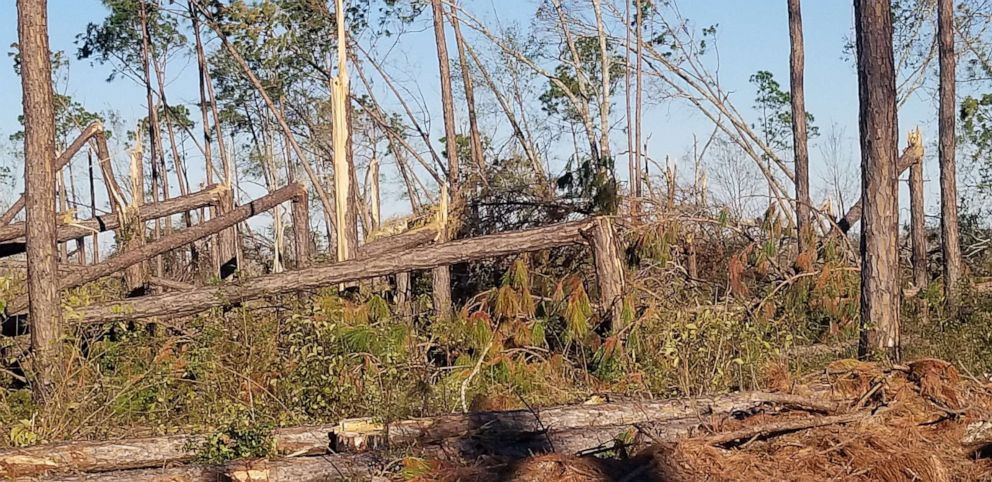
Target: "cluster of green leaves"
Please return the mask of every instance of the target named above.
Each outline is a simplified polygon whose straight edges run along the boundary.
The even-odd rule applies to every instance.
[[[771,72],[767,71],[759,71],[750,77],[750,81],[756,88],[754,107],[758,114],[759,118],[756,128],[769,148],[776,152],[781,152],[791,149],[793,145],[792,126],[791,95],[788,91],[784,91]],[[814,124],[814,116],[807,112],[807,126],[808,138],[816,138],[819,134],[818,128]]]

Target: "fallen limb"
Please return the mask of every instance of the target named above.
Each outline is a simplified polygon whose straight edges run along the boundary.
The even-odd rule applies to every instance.
[[[776,422],[750,427],[743,429],[704,437],[697,440],[708,445],[717,446],[729,445],[735,442],[799,431],[807,429],[831,425],[845,424],[865,419],[873,415],[870,411],[822,417],[811,417],[798,420],[793,420],[781,422]]]
[[[911,144],[905,148],[897,163],[897,176],[911,167],[918,162],[922,162],[922,146]],[[836,224],[841,233],[846,234],[856,223],[860,221],[862,214],[862,200],[859,198],[854,205],[850,207],[847,213],[841,218],[837,220]]]
[[[358,259],[254,278],[242,284],[203,287],[189,292],[142,297],[95,305],[77,310],[72,318],[79,324],[129,320],[165,315],[176,317],[193,314],[215,307],[235,305],[256,298],[318,288],[347,282],[373,278],[399,272],[428,269],[438,266],[553,248],[583,242],[579,229],[589,221],[575,221],[546,227],[461,240],[370,259]]]

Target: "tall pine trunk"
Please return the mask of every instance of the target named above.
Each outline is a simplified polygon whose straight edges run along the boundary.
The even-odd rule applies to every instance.
[[[854,0],[860,107],[860,127],[863,216],[861,243],[862,260],[861,273],[861,339],[859,345],[859,357],[886,356],[892,360],[899,359],[900,335],[899,331],[900,291],[898,279],[898,210],[897,126],[894,64],[892,45],[892,22],[889,1]]]
[[[953,316],[958,304],[958,295],[957,290],[961,275],[961,258],[957,206],[955,144],[955,110],[956,102],[954,36],[953,0],[938,0],[939,76],[939,152],[941,199],[941,226],[945,304],[946,311]]]
[[[51,392],[59,365],[59,342],[61,338],[61,329],[56,250],[56,225],[54,171],[55,147],[54,107],[49,49],[46,0],[17,0],[18,38],[21,61],[21,76],[24,132],[27,265],[27,286],[30,299],[29,316],[34,379],[32,387],[36,400],[43,403]]]
[[[448,192],[456,206],[459,202],[459,166],[452,86],[449,65],[449,59],[444,28],[444,19],[441,0],[432,0],[433,24],[435,36],[440,77],[443,114],[445,133],[445,151],[448,162]],[[434,307],[439,318],[444,319],[449,318],[452,313],[450,266],[440,266],[433,269],[433,295]],[[448,225],[438,226],[442,242],[448,240]],[[445,199],[441,199],[439,209],[447,209],[448,204]],[[447,219],[446,213],[442,213],[441,219]],[[441,189],[443,198],[445,190]]]
[[[807,123],[804,95],[804,43],[800,0],[788,0],[788,11],[790,38],[790,76],[792,125],[794,148],[797,227],[797,234],[799,253],[804,255],[810,247],[808,244],[813,235],[810,216],[811,212],[808,171],[809,167]]]

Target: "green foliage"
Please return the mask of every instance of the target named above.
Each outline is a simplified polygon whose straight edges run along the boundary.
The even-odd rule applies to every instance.
[[[109,13],[102,23],[89,23],[84,32],[77,35],[76,42],[78,49],[76,54],[78,59],[88,59],[101,64],[113,63],[115,70],[107,80],[113,80],[118,74],[141,79],[143,35],[141,20],[141,8],[144,4],[150,38],[149,40],[152,57],[167,56],[169,52],[186,46],[186,39],[181,30],[178,19],[156,2],[150,2],[142,0],[102,0]]]
[[[216,431],[205,436],[199,444],[193,442],[186,446],[186,450],[194,453],[197,461],[209,464],[219,465],[233,460],[245,458],[264,458],[275,454],[275,441],[272,436],[272,427],[255,420],[243,407],[232,406],[230,411],[225,415],[225,420]]]
[[[560,116],[570,123],[578,123],[583,121],[578,109],[583,108],[591,109],[590,104],[603,97],[603,65],[598,36],[581,36],[575,39],[575,48],[578,54],[578,59],[571,58],[571,52],[563,52],[562,55],[569,55],[571,60],[560,64],[556,67],[554,80],[549,79],[547,89],[538,97],[546,113]],[[609,64],[610,85],[606,97],[612,96],[626,70],[624,58],[616,52],[615,43],[607,41],[607,52]],[[578,105],[569,97],[574,97],[583,104]],[[582,71],[576,71],[576,64],[581,65]],[[564,45],[562,50],[568,50]]]
[[[757,89],[754,106],[760,118],[756,127],[766,144],[774,151],[779,152],[791,149],[793,144],[792,127],[791,94],[787,91],[783,91],[780,85],[769,71],[759,71],[750,77],[750,81]],[[818,129],[814,124],[814,117],[807,112],[807,126],[808,138],[814,138],[818,136]]]

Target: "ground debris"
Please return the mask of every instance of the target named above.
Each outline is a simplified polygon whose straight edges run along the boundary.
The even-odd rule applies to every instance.
[[[569,454],[549,454],[503,463],[489,460],[470,466],[437,464],[414,480],[437,480],[615,482],[669,482],[715,480],[743,481],[762,480],[953,481],[992,480],[992,462],[981,454],[982,443],[968,443],[982,427],[992,426],[992,393],[985,382],[962,378],[952,365],[939,359],[922,359],[903,366],[888,367],[852,360],[835,361],[816,379],[807,380],[809,384],[828,383],[834,391],[857,401],[847,414],[829,415],[795,411],[771,412],[707,423],[686,437],[676,441],[655,444],[630,457],[581,457]],[[801,393],[805,387],[796,384],[794,390]]]

